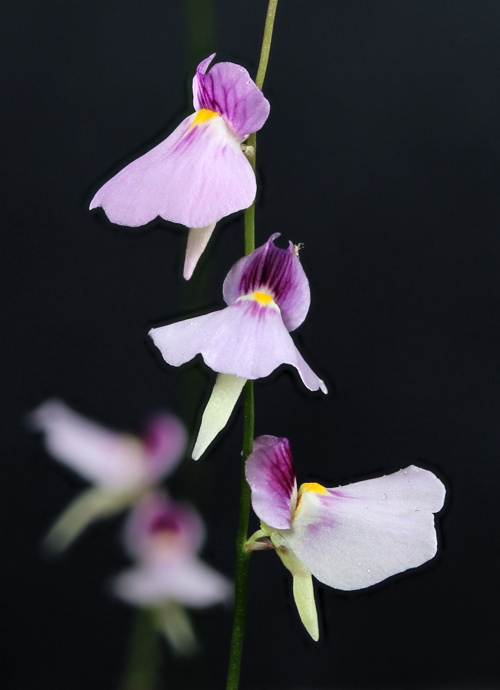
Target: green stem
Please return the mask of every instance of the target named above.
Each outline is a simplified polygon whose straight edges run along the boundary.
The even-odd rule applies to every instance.
[[[131,641],[128,664],[119,690],[156,690],[158,679],[158,669],[160,657],[159,650],[160,641],[158,632],[154,624],[153,617],[150,611],[146,609],[139,609],[136,614],[135,625]]]
[[[226,689],[231,690],[237,690],[239,683],[240,670],[246,620],[247,586],[250,552],[244,548],[247,538],[251,499],[250,490],[245,477],[245,462],[252,451],[254,434],[254,398],[253,381],[247,381],[244,390],[244,424],[243,447],[243,458],[240,475],[240,505],[236,544],[236,567],[235,598],[233,627]]]
[[[268,8],[266,18],[263,41],[257,74],[255,82],[258,87],[262,89],[268,64],[275,18],[278,0],[269,0]]]
[[[250,552],[244,548],[248,537],[248,528],[251,500],[251,493],[245,477],[245,463],[253,448],[254,432],[254,394],[253,381],[247,381],[244,388],[244,413],[243,446],[240,480],[240,506],[236,542],[235,604],[231,645],[226,690],[238,690],[246,620],[247,586]],[[278,0],[269,0],[260,59],[255,83],[260,89],[263,85],[269,58],[274,22]],[[245,255],[255,250],[255,201],[244,213],[245,246]],[[248,136],[247,145],[248,158],[254,170],[256,169],[256,133]]]

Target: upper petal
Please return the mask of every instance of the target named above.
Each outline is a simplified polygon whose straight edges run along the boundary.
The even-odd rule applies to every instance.
[[[181,556],[195,553],[200,549],[205,537],[205,530],[201,519],[198,514],[191,506],[171,501],[163,491],[152,491],[138,501],[128,518],[125,526],[124,537],[125,548],[132,557],[145,561],[157,561],[177,559]]]
[[[246,69],[234,63],[228,62],[216,63],[207,74],[208,66],[215,56],[215,53],[199,64],[193,82],[193,100],[195,109],[205,108],[217,112],[222,115],[234,133],[240,140],[244,140],[248,135],[259,130],[265,122],[269,114],[270,106],[260,89],[255,85]]]
[[[148,425],[143,435],[142,440],[144,445],[146,469],[151,479],[155,481],[166,475],[171,473],[183,457],[187,443],[187,432],[181,421],[175,416],[168,414],[163,414],[155,417]]]
[[[280,532],[288,545],[309,570],[322,582],[338,589],[349,590],[364,588],[379,582],[392,575],[423,564],[436,554],[437,544],[433,513],[441,510],[446,490],[441,481],[430,472],[413,466],[390,475],[334,489],[325,489],[319,485],[310,485],[314,490],[299,490],[298,505],[291,529]]]
[[[30,416],[30,421],[34,429],[44,432],[44,439],[47,450],[58,460],[79,473],[88,480],[117,490],[131,488],[144,484],[147,475],[144,460],[144,448],[135,437],[109,430],[75,412],[60,400],[49,400],[36,409]]]
[[[211,225],[226,215],[250,206],[254,199],[256,191],[255,175],[238,142],[230,132],[223,119],[217,115],[196,123],[197,113],[187,118],[162,142],[150,151],[128,165],[98,190],[90,205],[91,209],[102,206],[111,222],[134,227],[145,224],[159,216],[167,220],[182,224],[188,227],[203,227]]]
[[[251,497],[253,509],[262,522],[276,529],[285,529],[290,527],[292,514],[295,508],[297,495],[297,487],[295,473],[288,439],[271,436],[261,436],[254,440],[253,451],[247,460],[245,466],[246,478],[251,490]]]
[[[222,310],[151,330],[150,334],[166,361],[173,366],[178,366],[192,359],[196,354],[200,353],[207,365],[216,372],[230,374],[246,379],[255,379],[265,377],[282,364],[287,363],[296,367],[305,385],[311,390],[321,389],[326,392],[324,384],[314,373],[301,356],[283,323],[279,310],[274,303],[264,307],[254,299],[242,299]]]
[[[283,321],[288,330],[292,331],[304,321],[310,305],[310,294],[309,283],[291,241],[287,250],[275,246],[274,241],[280,234],[275,232],[266,243],[238,261],[231,269],[226,277],[223,287],[223,295],[227,304],[231,304],[239,297],[255,291],[264,290],[270,293],[279,307]]]

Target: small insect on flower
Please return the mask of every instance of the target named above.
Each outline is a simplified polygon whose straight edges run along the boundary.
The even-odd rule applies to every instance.
[[[318,622],[312,582],[313,575],[322,583],[341,590],[355,590],[371,586],[393,575],[419,566],[434,557],[438,547],[433,515],[443,507],[446,488],[432,472],[412,466],[389,475],[334,488],[327,488],[316,482],[302,484],[298,490],[289,441],[285,438],[262,436],[254,440],[254,448],[246,463],[246,477],[251,490],[252,507],[261,521],[261,528],[247,542],[247,548],[261,550],[260,542],[270,541],[284,564],[292,573],[294,598],[303,624],[314,640],[319,638]]]
[[[270,105],[243,67],[230,62],[218,63],[206,72],[215,54],[200,62],[193,80],[193,101],[195,113],[187,117],[165,140],[150,151],[128,165],[100,188],[91,201],[90,208],[102,207],[111,221],[120,225],[135,227],[143,225],[158,217],[190,227],[183,277],[189,279],[212,234],[218,220],[232,213],[248,207],[253,203],[256,192],[255,174],[241,145],[249,135],[261,129],[269,114]]]
[[[53,457],[94,484],[71,504],[57,521],[46,538],[47,546],[54,550],[61,550],[70,544],[90,522],[117,513],[131,505],[146,491],[164,477],[172,472],[184,455],[187,441],[187,435],[183,425],[176,417],[168,414],[161,414],[152,419],[141,438],[109,430],[75,412],[60,400],[49,400],[30,414],[29,423],[33,429],[44,433],[44,439],[47,450]]]
[[[112,586],[116,595],[128,603],[151,610],[157,626],[177,652],[184,654],[192,652],[195,647],[195,637],[185,607],[202,608],[229,601],[232,596],[232,585],[226,578],[200,560],[197,555],[204,541],[205,531],[200,517],[192,507],[169,500],[165,493],[157,491],[145,495],[137,504],[127,520],[124,538],[125,549],[137,564],[114,579]]]
[[[327,392],[325,384],[312,370],[300,354],[289,333],[303,322],[308,312],[310,301],[309,282],[291,244],[285,249],[277,248],[273,242],[280,234],[275,232],[266,243],[237,262],[228,273],[223,286],[223,294],[227,307],[213,313],[152,329],[150,335],[167,363],[177,367],[201,353],[205,362],[218,376],[210,399],[205,410],[197,440],[193,452],[193,458],[198,459],[226,424],[246,381],[266,377],[282,364],[290,364],[296,368],[305,386],[312,391],[321,390]]]

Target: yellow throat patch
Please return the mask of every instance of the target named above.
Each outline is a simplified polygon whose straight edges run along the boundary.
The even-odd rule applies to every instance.
[[[325,495],[329,493],[326,488],[320,484],[315,482],[309,483],[303,483],[300,487],[300,493],[309,492],[313,492]]]
[[[272,296],[266,293],[262,292],[254,292],[253,295],[254,299],[260,304],[264,306],[268,305],[269,303],[273,301],[273,300]]]
[[[196,115],[190,126],[190,129],[197,125],[203,124],[214,117],[218,116],[218,113],[207,109],[200,109],[196,114]]]

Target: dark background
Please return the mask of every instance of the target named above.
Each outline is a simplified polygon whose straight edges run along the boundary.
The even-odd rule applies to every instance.
[[[500,4],[484,0],[313,0],[281,0],[265,91],[271,103],[271,117],[258,137],[259,195],[256,238],[261,245],[273,231],[305,246],[301,257],[312,287],[312,309],[294,338],[313,369],[326,380],[330,395],[307,394],[294,371],[282,371],[256,385],[256,432],[290,437],[300,481],[317,480],[332,486],[417,464],[434,471],[446,482],[449,497],[440,522],[442,550],[428,566],[369,590],[347,594],[317,586],[322,629],[319,643],[309,640],[295,613],[289,576],[273,553],[257,553],[252,559],[242,689],[369,688],[500,688],[498,501],[500,458]],[[194,65],[215,47],[218,59],[240,62],[255,75],[265,14],[265,0],[215,1],[212,19],[206,2],[190,11],[180,0],[9,1],[1,11],[2,92],[1,133],[2,376],[1,519],[2,526],[0,687],[10,690],[116,690],[123,669],[134,613],[106,593],[106,582],[127,563],[119,542],[120,518],[95,525],[63,556],[50,561],[38,547],[51,522],[86,485],[47,456],[38,437],[24,428],[25,414],[50,396],[60,396],[83,413],[116,428],[137,432],[151,411],[168,407],[190,423],[198,417],[214,378],[198,361],[182,373],[163,364],[145,334],[152,325],[220,306],[222,278],[243,252],[241,213],[223,221],[194,279],[186,286],[180,278],[186,231],[163,221],[133,232],[110,224],[101,212],[86,211],[93,193],[113,172],[166,136],[191,109],[190,84]],[[228,432],[199,464],[187,460],[170,485],[175,496],[190,497],[206,518],[209,535],[203,558],[231,577],[233,570],[241,426],[241,409]],[[194,660],[179,660],[164,646],[164,688],[223,688],[232,614],[222,607],[193,615],[203,650]]]

